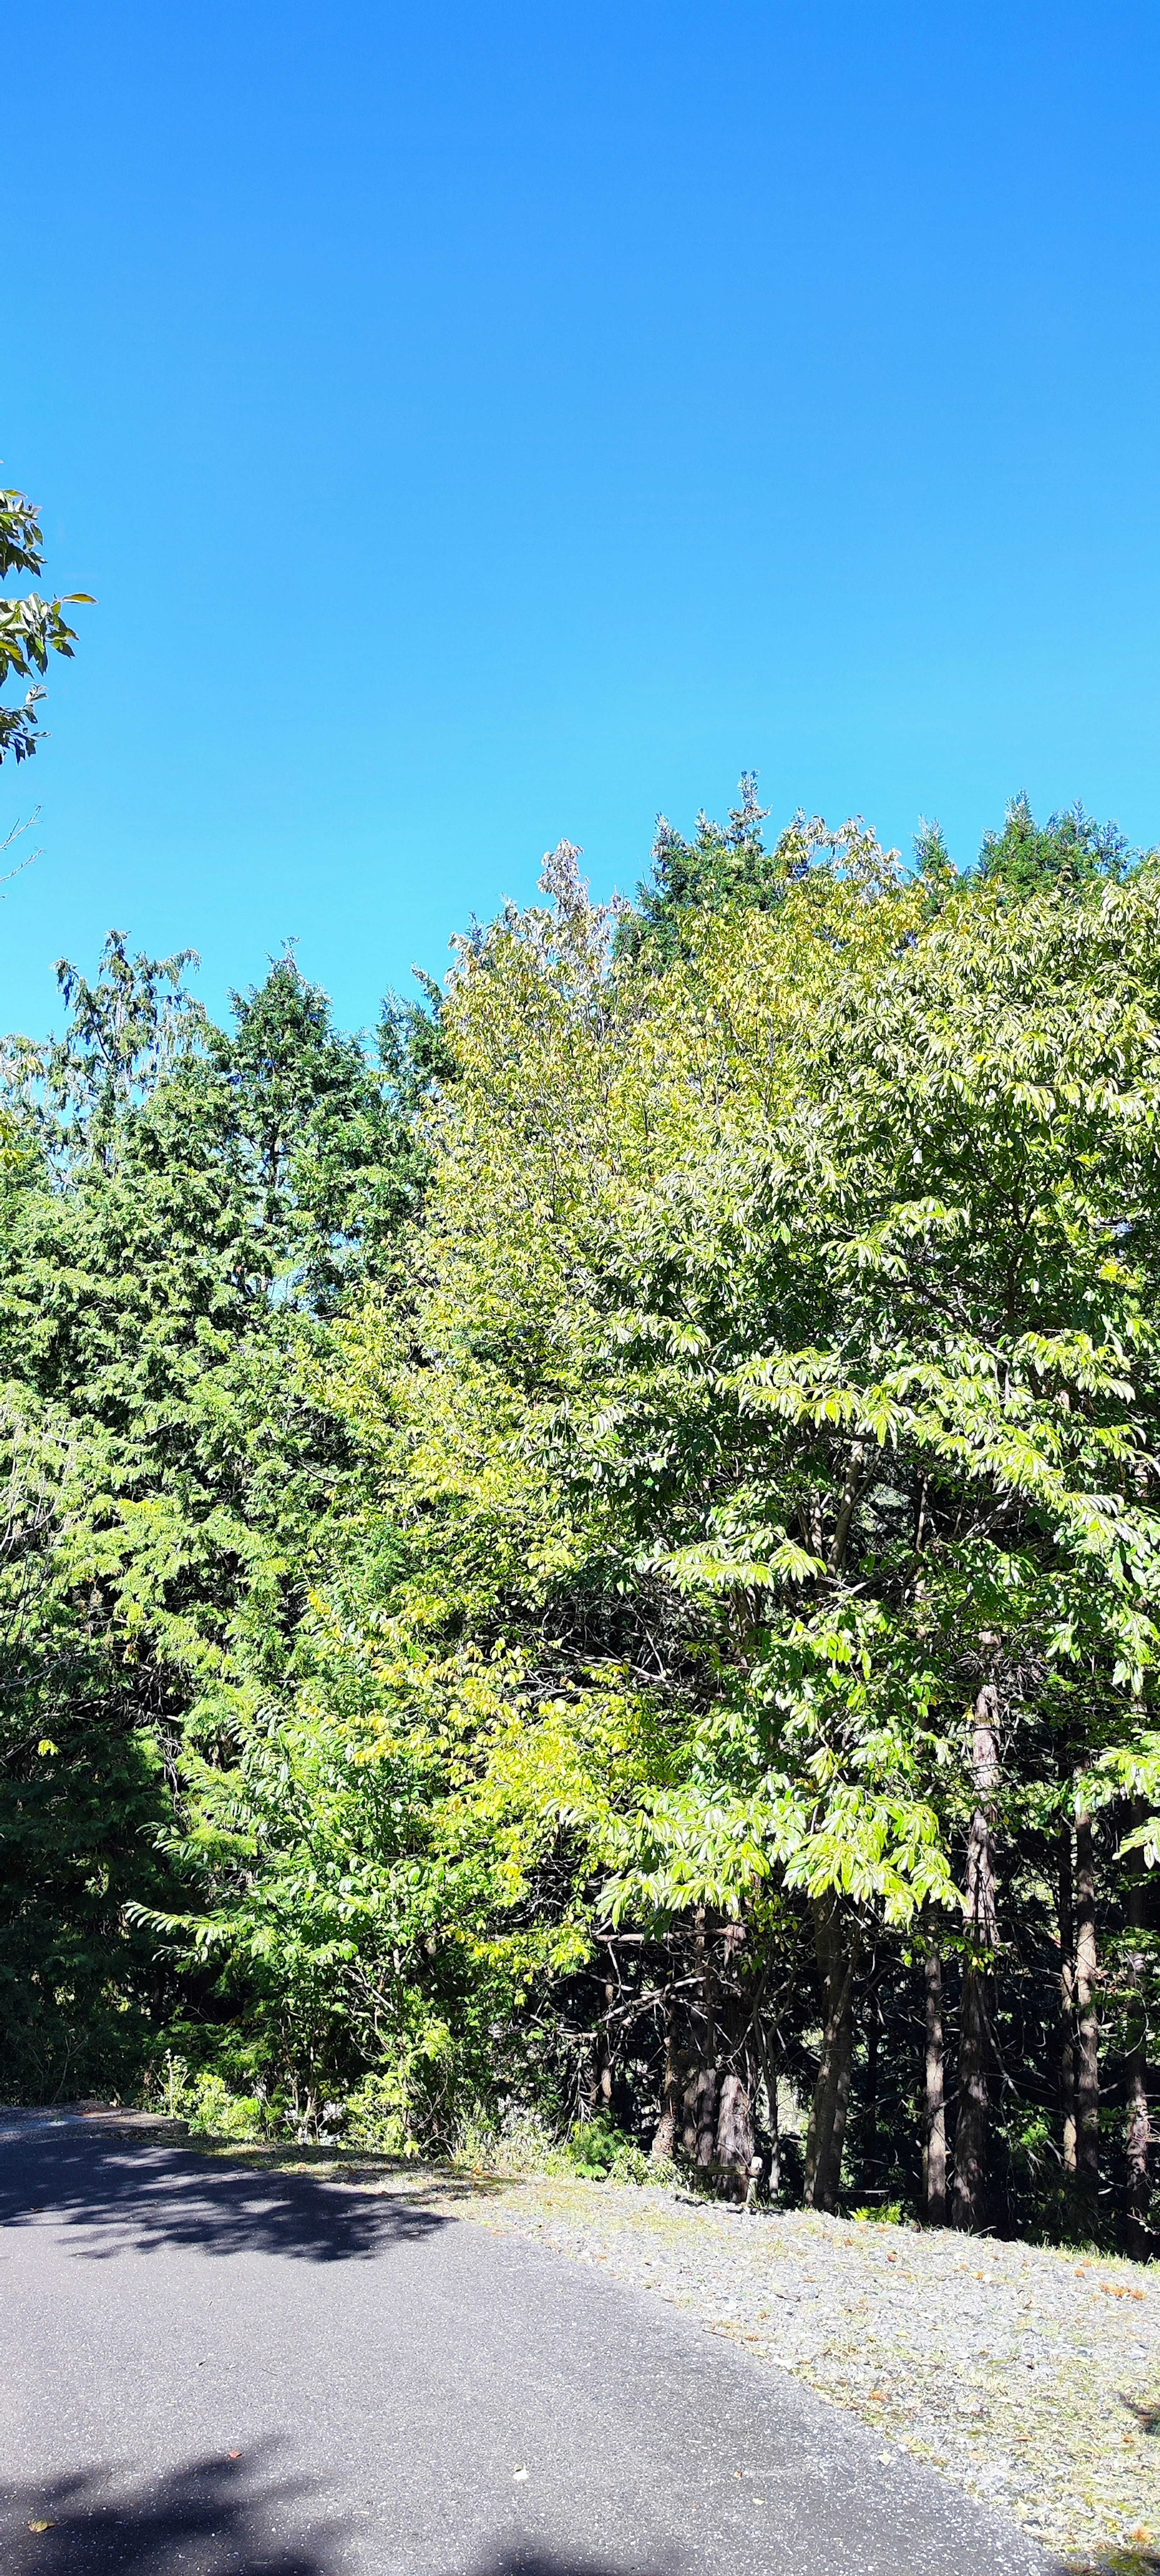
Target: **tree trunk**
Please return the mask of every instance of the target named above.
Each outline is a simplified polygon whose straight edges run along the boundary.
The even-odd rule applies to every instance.
[[[750,2094],[741,2076],[735,2072],[725,2075],[721,2085],[716,2140],[716,2163],[725,2178],[729,2197],[744,2198],[748,2186],[749,2168],[755,2153],[755,2138],[752,2105]]]
[[[997,1928],[994,1858],[991,1824],[991,1803],[999,1776],[997,1739],[998,1695],[994,1683],[983,1684],[974,1703],[970,1757],[975,1804],[968,1840],[965,1919],[969,1938],[974,1949],[991,1949]]]
[[[1092,1818],[1085,1809],[1076,1813],[1076,1859],[1075,1882],[1076,1941],[1075,1987],[1077,2027],[1076,2081],[1077,2166],[1076,2171],[1076,2216],[1086,2233],[1094,2235],[1098,2216],[1099,2166],[1099,2028],[1096,1998],[1098,1965],[1096,1940],[1095,1877]]]
[[[1075,2030],[1075,1937],[1073,1891],[1072,1828],[1070,1819],[1061,1828],[1059,1878],[1060,1984],[1062,2023],[1060,2086],[1062,2118],[1062,2160],[1069,2211],[1074,2197],[1077,2156]]]
[[[715,2161],[717,2116],[717,2040],[715,1999],[712,1966],[708,1945],[706,1908],[702,1905],[696,1909],[694,1949],[700,1976],[704,2030],[703,2057],[694,2082],[695,2159],[699,2168],[709,2170]]]
[[[599,2025],[595,2039],[593,2069],[589,2089],[589,2101],[592,2112],[611,2111],[613,2078],[609,2023],[606,2018]],[[606,1981],[604,1990],[607,2010],[610,2014],[616,2000],[616,1989],[613,1982]]]
[[[1149,2223],[1151,2195],[1149,2151],[1151,2141],[1147,2056],[1147,2017],[1143,1988],[1145,1953],[1136,1949],[1129,1954],[1128,1966],[1133,1988],[1129,2014],[1129,2040],[1126,2069],[1125,2136],[1127,2176],[1127,2218],[1128,2250],[1139,2259],[1146,2259],[1154,2249]],[[1133,1866],[1127,1894],[1128,1924],[1137,1934],[1145,1928],[1146,1902],[1139,1853],[1132,1855]],[[1144,1811],[1140,1805],[1132,1821],[1141,1822]]]
[[[1149,2223],[1151,2187],[1149,2171],[1150,2118],[1145,2047],[1141,2044],[1133,2050],[1128,2062],[1126,2088],[1126,2140],[1128,2239],[1129,2251],[1139,2260],[1148,2259],[1155,2246]]]
[[[701,2170],[710,2170],[715,2163],[717,2126],[717,2069],[707,2064],[697,2069],[692,2082],[694,2150],[695,2162]]]
[[[945,2081],[941,1954],[935,1942],[933,1917],[928,1915],[928,1943],[925,1971],[925,2087],[926,2131],[923,2161],[924,2204],[927,2221],[933,2225],[945,2225],[947,2214],[947,2175]]]
[[[768,2181],[769,2198],[775,2203],[779,2199],[781,2184],[781,2150],[777,2080],[776,2072],[770,2073],[767,2060],[766,2071],[766,2084],[770,2146]]]
[[[956,2117],[952,2223],[959,2228],[978,2229],[986,2223],[989,2098],[987,2078],[987,2029],[984,1976],[977,1962],[967,1959],[963,1973],[958,2061],[958,2104]]]
[[[864,2131],[861,2143],[860,2162],[867,2181],[872,2188],[877,2185],[879,2170],[878,2102],[879,2088],[879,2057],[882,2020],[877,1976],[872,1972],[866,2007],[866,2064],[864,2098]]]
[[[658,2162],[670,2160],[674,2153],[681,2108],[681,2079],[679,2063],[679,2024],[675,1999],[669,1994],[665,2007],[665,2062],[661,2098],[660,2120],[651,2147],[651,2157]]]
[[[986,1960],[994,1945],[998,1923],[990,1808],[999,1775],[997,1738],[998,1694],[993,1682],[980,1687],[974,1703],[970,1757],[975,1804],[969,1833],[964,1914],[966,1938],[961,2004],[953,2199],[953,2224],[964,2229],[985,2225],[989,2120],[987,2063]]]
[[[1147,2259],[1153,2251],[1153,2237],[1149,2225],[1151,2190],[1149,2170],[1150,2110],[1147,2083],[1146,2047],[1143,2036],[1143,2013],[1139,2018],[1140,2036],[1129,2057],[1126,2074],[1126,2140],[1128,2239],[1129,2251],[1139,2260]]]
[[[844,1925],[837,1898],[831,1897],[814,1904],[814,1924],[817,1953],[823,1976],[823,2029],[821,2054],[808,2125],[804,2197],[807,2206],[831,2212],[836,2211],[851,2077],[854,2033],[853,1997],[859,1942],[857,1930]]]

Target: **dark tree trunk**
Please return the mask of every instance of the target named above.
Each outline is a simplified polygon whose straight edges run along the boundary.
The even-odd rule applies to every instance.
[[[987,2024],[984,1976],[978,1964],[969,1958],[964,1967],[961,2002],[953,2197],[953,2223],[959,2228],[976,2229],[986,2224],[989,2099],[987,2076]]]
[[[821,2054],[808,2123],[804,2198],[807,2206],[833,2212],[837,2207],[852,2067],[854,2032],[853,1998],[859,1943],[858,1931],[844,1919],[837,1899],[832,1897],[814,1903],[815,1944],[823,1978],[823,2026]]]
[[[710,2171],[715,2163],[717,2124],[717,2069],[713,2066],[706,2065],[697,2069],[693,2081],[693,2126],[695,2162],[700,2169]]]
[[[695,2066],[685,2066],[681,2100],[680,2127],[680,2141],[683,2155],[690,2162],[696,2162],[697,2136],[697,2119],[696,2112],[697,2084],[700,2070]]]
[[[1147,2051],[1147,2017],[1143,1988],[1145,1957],[1140,1949],[1129,1953],[1128,1967],[1132,1982],[1129,2021],[1125,2093],[1125,2128],[1128,2250],[1139,2259],[1146,2259],[1154,2247],[1149,2225],[1151,2197],[1149,2154],[1151,2141]],[[1128,1926],[1137,1934],[1146,1927],[1146,1903],[1139,1853],[1135,1853],[1127,1897]],[[1142,1805],[1133,1820],[1142,1822]]]
[[[777,2079],[776,2072],[771,2069],[767,2059],[766,2068],[766,2085],[770,2147],[768,2186],[770,2199],[776,2203],[780,2193],[781,2183],[781,2152]]]
[[[947,2167],[942,1976],[942,1957],[934,1938],[934,1919],[928,1915],[928,1944],[925,1966],[925,2137],[923,2168],[925,2214],[929,2224],[945,2225],[947,2216]]]
[[[1059,1872],[1060,1989],[1062,2033],[1060,2087],[1062,2122],[1062,2160],[1069,2211],[1074,2198],[1077,2157],[1075,2020],[1075,1940],[1072,1835],[1070,1819],[1061,1828]]]
[[[679,2022],[675,1998],[670,1994],[665,2001],[665,2061],[661,2097],[660,2118],[651,2149],[651,2157],[659,2162],[671,2159],[675,2151],[681,2111],[681,2075],[679,2061]]]
[[[682,2140],[686,2154],[703,2170],[711,2169],[715,2161],[717,2118],[717,2039],[714,1985],[708,1942],[706,1908],[698,1906],[694,1920],[694,1955],[700,1986],[700,2004],[692,2017],[698,2028],[697,2060],[690,2069],[684,2086]]]
[[[1094,2234],[1098,2215],[1099,2167],[1099,2096],[1100,2090],[1099,2027],[1096,1994],[1098,1967],[1096,1935],[1095,1878],[1092,1818],[1081,1808],[1076,1815],[1076,1869],[1075,1874],[1076,1964],[1075,1981],[1077,2036],[1076,2089],[1077,2141],[1077,2214],[1086,2230]]]
[[[877,2184],[879,2170],[878,2104],[879,2084],[879,2058],[882,2017],[877,1983],[872,1975],[866,2007],[866,2064],[864,2106],[864,2138],[861,2151],[861,2160],[867,2180],[872,2187]]]
[[[731,2198],[744,2198],[748,2187],[749,2169],[755,2154],[755,2138],[751,2092],[740,2074],[733,2072],[726,2075],[721,2083],[716,2142],[716,2162]]]
[[[998,1696],[994,1683],[986,1682],[978,1691],[974,1705],[970,1757],[975,1804],[969,1832],[965,1903],[966,1944],[961,2002],[953,2200],[953,2221],[957,2227],[978,2228],[986,2223],[989,2099],[987,2075],[986,1968],[998,1931],[991,1814],[999,1773],[997,1738]]]

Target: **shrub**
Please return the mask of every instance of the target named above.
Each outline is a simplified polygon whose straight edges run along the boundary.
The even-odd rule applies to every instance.
[[[637,2144],[623,2133],[607,2113],[597,2113],[591,2118],[576,2124],[571,2130],[565,2152],[571,2169],[583,2178],[601,2181],[610,2179],[641,2184],[651,2178],[649,2161]]]

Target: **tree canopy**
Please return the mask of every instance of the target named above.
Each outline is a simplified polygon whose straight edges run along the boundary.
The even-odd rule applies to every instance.
[[[1160,1256],[1160,877],[1078,810],[1039,829],[1019,799],[976,870],[957,875],[933,826],[911,872],[864,825],[793,818],[766,851],[753,779],[725,827],[659,837],[637,908],[593,904],[569,844],[547,859],[537,901],[456,942],[448,984],[385,1008],[376,1062],[287,953],[216,1029],[188,990],[193,953],[153,961],[112,933],[94,980],[63,963],[64,1037],[9,1064],[0,1300],[7,1511],[1,1824],[8,1846],[0,2033],[9,2090],[158,2089],[229,2120],[436,2150],[517,2112],[735,2191],[759,2157],[767,2188],[832,2209],[845,2192],[964,2224],[1151,2244],[1150,2037],[1157,1988],[1152,1875],[1160,1847],[1157,1260]]]

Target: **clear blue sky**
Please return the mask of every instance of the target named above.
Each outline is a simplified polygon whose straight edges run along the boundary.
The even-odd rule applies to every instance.
[[[564,834],[582,844],[598,892],[642,872],[658,807],[686,827],[754,765],[773,810],[861,811],[904,848],[925,812],[965,859],[1020,786],[1045,810],[1079,797],[1143,842],[1160,838],[1160,15],[1155,0],[866,6],[866,0],[598,0],[305,7],[297,0],[42,0],[17,49],[4,324],[3,476],[42,501],[53,584],[96,591],[76,663],[55,666],[42,755],[0,775],[4,821],[40,801],[42,858],[7,890],[0,918],[1,1022],[40,1031],[56,1014],[51,962],[62,950],[88,965],[111,922],[155,950],[195,943],[211,1007],[289,937],[356,1026],[416,958],[442,973],[452,928],[532,889],[543,849]]]

